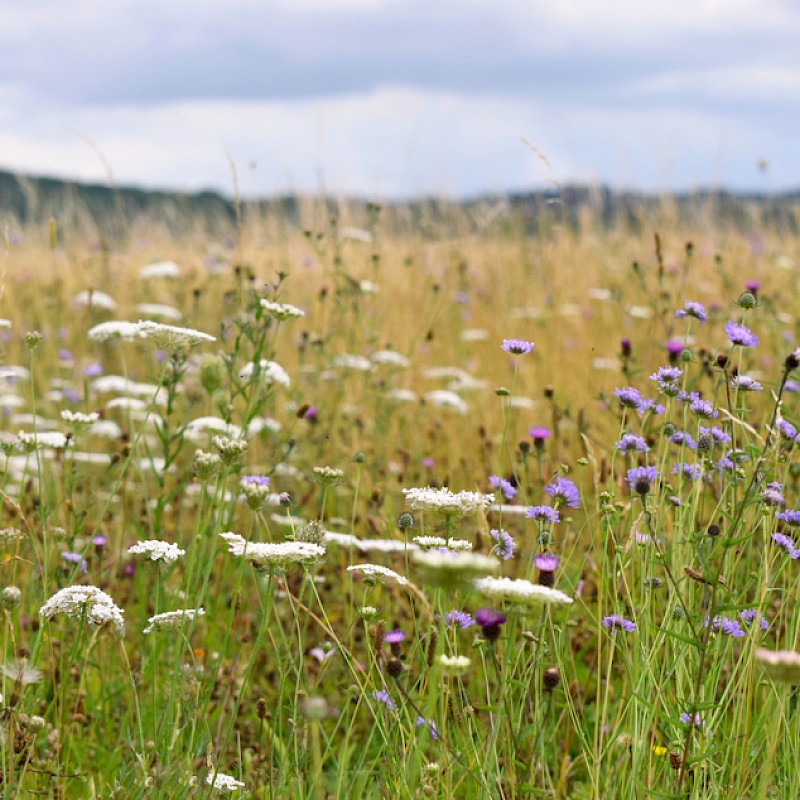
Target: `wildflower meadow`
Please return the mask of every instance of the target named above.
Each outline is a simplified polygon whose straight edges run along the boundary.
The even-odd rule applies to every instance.
[[[309,205],[299,230],[272,218],[242,219],[226,240],[154,225],[110,241],[58,226],[6,231],[0,246],[0,784],[5,798],[575,798],[792,798],[800,796],[800,457],[800,249],[795,235],[768,225],[734,228],[703,219],[693,227],[654,211],[631,229],[551,220],[532,233],[510,222],[459,236],[420,219],[418,233],[395,234],[377,205],[364,211]]]

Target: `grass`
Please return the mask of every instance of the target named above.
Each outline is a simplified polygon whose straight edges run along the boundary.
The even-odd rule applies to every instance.
[[[796,364],[798,242],[778,230],[763,230],[760,240],[710,226],[689,231],[664,221],[656,238],[585,224],[579,231],[549,225],[530,238],[508,225],[477,238],[393,237],[371,208],[371,242],[347,239],[311,212],[305,233],[247,220],[227,244],[194,236],[98,246],[56,230],[9,236],[2,251],[2,501],[2,780],[4,796],[65,798],[348,797],[742,798],[793,797],[800,757],[800,712],[796,687],[759,666],[755,650],[800,650],[797,612],[800,544],[789,511],[798,507]],[[186,344],[180,335],[100,340],[87,334],[103,321],[143,319],[142,303],[161,304],[162,321],[215,338]],[[401,491],[427,486],[479,494],[469,512],[440,510]],[[421,558],[415,537],[467,540],[473,552]],[[541,585],[505,600],[478,578],[488,572]],[[44,604],[76,585],[106,593],[51,615]],[[149,539],[174,544],[171,561],[130,554],[129,547]],[[140,267],[168,257],[180,263],[180,278],[140,278]],[[748,326],[759,344],[740,347],[725,333],[728,320]],[[168,629],[143,633],[153,616],[190,609]],[[117,307],[74,303],[83,290],[108,293]],[[515,551],[506,561],[493,554],[498,530],[510,533]],[[709,319],[674,317],[687,300],[703,303]],[[280,319],[261,300],[297,306],[305,316]],[[661,390],[651,375],[670,362],[680,373]],[[512,337],[536,343],[533,351],[516,355],[500,347]],[[534,505],[559,513],[557,523],[525,514]],[[737,386],[736,375],[751,375],[764,388],[750,392]],[[97,422],[64,419],[64,411],[100,415]],[[545,552],[560,557],[554,573],[540,568]],[[363,563],[392,570],[370,580]],[[288,541],[289,557],[263,546]]]

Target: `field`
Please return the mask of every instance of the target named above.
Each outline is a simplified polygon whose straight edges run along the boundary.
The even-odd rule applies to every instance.
[[[223,241],[196,233],[170,237],[157,221],[124,240],[101,241],[58,226],[6,231],[1,244],[0,360],[2,607],[0,675],[3,797],[61,798],[728,798],[797,798],[800,757],[800,663],[798,489],[800,245],[785,229],[680,224],[666,209],[642,219],[637,231],[603,227],[588,216],[575,226],[548,219],[534,236],[511,222],[460,236],[457,227],[398,237],[378,209],[337,219],[310,203],[301,229],[247,217]]]

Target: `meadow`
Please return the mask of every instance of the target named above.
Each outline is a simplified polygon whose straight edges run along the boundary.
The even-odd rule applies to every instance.
[[[331,220],[328,211],[309,202],[301,228],[245,217],[227,238],[171,234],[157,221],[114,243],[58,226],[5,229],[0,248],[0,485],[1,493],[0,776],[4,797],[143,798],[788,798],[800,796],[800,621],[796,610],[800,575],[800,408],[800,247],[796,236],[775,227],[679,223],[667,209],[642,220],[637,231],[604,228],[590,217],[571,227],[553,217],[533,235],[512,224],[486,227],[482,233],[394,234],[379,208]]]

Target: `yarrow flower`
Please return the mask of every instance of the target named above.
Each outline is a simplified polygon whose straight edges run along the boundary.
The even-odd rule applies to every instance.
[[[740,346],[757,346],[759,343],[758,337],[751,332],[745,325],[728,320],[725,325],[725,332],[732,344]]]
[[[177,628],[181,623],[193,620],[206,614],[203,608],[195,609],[184,609],[161,613],[148,618],[148,626],[142,631],[145,635],[157,630],[169,630]]]
[[[517,493],[517,489],[511,482],[496,475],[492,475],[489,479],[490,484],[493,488],[501,490],[504,496],[507,500],[511,500]]]
[[[562,504],[574,508],[579,508],[580,496],[578,488],[571,480],[562,477],[558,477],[545,488],[545,492],[558,504]]]
[[[528,518],[547,523],[548,524],[556,524],[560,522],[558,510],[545,505],[529,506],[525,515]]]
[[[109,623],[114,627],[117,635],[123,636],[125,632],[125,626],[123,617],[124,611],[117,606],[108,594],[93,586],[70,586],[56,592],[39,610],[39,615],[49,620],[57,614],[64,614],[73,619],[82,619],[91,625],[98,626]]]
[[[626,632],[633,632],[636,628],[636,623],[617,614],[607,616],[602,619],[602,625],[608,629],[613,633],[617,630],[622,630]]]
[[[496,556],[502,560],[508,560],[512,558],[516,549],[516,544],[514,540],[508,532],[502,529],[498,530],[492,529],[489,534],[496,543],[491,550]]]
[[[160,561],[167,564],[175,563],[181,555],[185,555],[185,550],[181,549],[175,544],[160,540],[146,540],[129,547],[127,552],[131,555],[141,555],[146,556],[153,561]]]
[[[640,495],[646,495],[650,490],[657,479],[659,474],[655,467],[649,466],[643,466],[627,470],[626,478],[631,490]]]
[[[680,319],[688,317],[696,318],[703,325],[707,319],[707,314],[705,308],[701,303],[693,301],[685,301],[683,309],[679,309],[675,311],[675,317]]]
[[[535,344],[529,341],[517,339],[504,339],[501,346],[502,350],[509,352],[515,355],[520,355],[530,353],[534,348]]]
[[[624,454],[626,454],[630,451],[639,452],[648,452],[649,448],[644,438],[631,433],[626,433],[615,443],[614,447]]]

